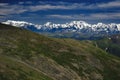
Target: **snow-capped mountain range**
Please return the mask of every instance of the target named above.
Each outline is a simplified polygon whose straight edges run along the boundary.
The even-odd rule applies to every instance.
[[[93,36],[91,35],[104,35],[102,34],[107,35],[116,34],[120,33],[120,24],[112,23],[108,24],[100,23],[94,24],[90,24],[84,21],[72,21],[69,23],[61,24],[57,24],[50,22],[48,22],[42,25],[32,24],[34,23],[30,23],[23,21],[19,21],[9,20],[1,23],[5,24],[10,25],[23,28],[31,30],[35,32],[44,33],[42,32],[53,33],[58,33],[63,35],[66,33],[73,33],[71,34],[75,33],[74,34],[78,33],[76,34],[80,33],[79,34],[89,35]],[[64,34],[62,34],[63,32]]]

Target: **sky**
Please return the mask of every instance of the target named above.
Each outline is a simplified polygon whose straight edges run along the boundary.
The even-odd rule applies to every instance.
[[[80,20],[81,21],[85,21],[91,24],[98,23],[98,22],[109,23],[120,23],[120,0],[0,0],[0,22],[8,20],[26,21],[29,22],[36,24],[43,24],[47,22],[60,23],[64,23],[72,21],[76,21]]]

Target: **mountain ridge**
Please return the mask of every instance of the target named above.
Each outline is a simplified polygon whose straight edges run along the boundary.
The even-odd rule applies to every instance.
[[[97,27],[98,29],[98,27],[101,28],[108,28],[108,25],[111,29],[112,28],[116,27],[120,32],[120,24],[113,23],[107,24],[105,24],[100,22],[96,24],[90,24],[84,21],[72,21],[69,23],[61,24],[57,24],[50,22],[46,22],[45,24],[41,25],[31,23],[23,21],[16,21],[12,20],[8,20],[4,22],[1,22],[1,23],[10,25],[18,27],[23,27],[27,26],[25,27],[32,25],[38,29],[40,29],[44,27],[49,28],[47,29],[52,28],[50,29],[55,28],[69,28],[73,27],[77,29],[87,28],[91,27],[92,29]]]
[[[36,32],[47,36],[61,38],[71,38],[83,40],[85,39],[92,40],[100,39],[106,36],[117,34],[120,34],[120,24],[112,23],[108,24],[100,23],[94,24],[90,24],[84,21],[72,21],[69,23],[61,24],[57,24],[50,22],[44,23],[46,24],[41,25],[30,23],[23,21],[19,21],[9,20],[1,23],[4,24],[5,24],[14,26],[22,28],[33,31],[34,32]]]
[[[1,22],[4,24],[12,25],[13,26],[26,28],[29,27],[33,27],[40,31],[46,32],[44,31],[48,32],[54,30],[55,31],[59,30],[58,31],[62,29],[64,29],[69,32],[92,32],[90,33],[95,32],[97,33],[98,32],[102,32],[111,33],[109,32],[113,33],[118,31],[119,33],[120,29],[120,24],[112,23],[108,24],[100,23],[94,24],[90,24],[84,21],[72,21],[69,23],[61,24],[57,24],[50,22],[48,22],[42,25],[38,25],[31,23],[30,23],[23,21],[17,21],[9,20],[5,22]]]

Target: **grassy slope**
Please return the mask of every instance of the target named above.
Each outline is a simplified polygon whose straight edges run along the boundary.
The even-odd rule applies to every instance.
[[[113,36],[106,38],[105,38],[101,40],[97,40],[96,42],[98,46],[98,47],[102,48],[102,49],[107,51],[107,52],[120,57],[120,35],[113,35]]]
[[[16,28],[4,25],[0,25],[0,55],[2,55],[17,59],[18,60],[24,61],[27,64],[40,70],[44,73],[45,73],[52,78],[54,77],[57,80],[72,80],[73,78],[76,80],[80,80],[80,78],[83,80],[119,80],[120,76],[120,59],[111,55],[108,54],[102,50],[97,47],[95,47],[91,41],[78,41],[70,39],[53,39],[42,36],[32,32]],[[44,58],[40,56],[44,56],[46,58]],[[6,61],[4,62],[8,64],[9,64],[9,62],[7,63]],[[8,74],[9,77],[12,74]],[[17,71],[15,72],[19,73],[19,71]],[[67,75],[62,75],[63,73]],[[57,76],[60,75],[61,75],[61,77]]]
[[[52,80],[52,79],[46,76],[37,70],[33,68],[31,68],[31,67],[27,65],[22,62],[15,60],[14,60],[11,58],[1,55],[0,56],[0,80]]]

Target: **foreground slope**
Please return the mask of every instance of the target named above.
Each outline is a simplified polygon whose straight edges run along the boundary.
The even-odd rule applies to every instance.
[[[0,79],[13,80],[13,79],[20,80],[52,80],[50,79],[59,80],[119,80],[120,78],[120,60],[119,58],[112,55],[108,54],[104,51],[96,46],[95,47],[91,41],[78,41],[70,39],[55,39],[45,37],[29,31],[17,28],[10,26],[0,24],[0,66]]]
[[[42,72],[38,70],[30,66],[29,66],[23,62],[18,60],[12,59],[12,58],[1,55],[0,56],[0,80],[54,80],[45,75],[41,73]]]

